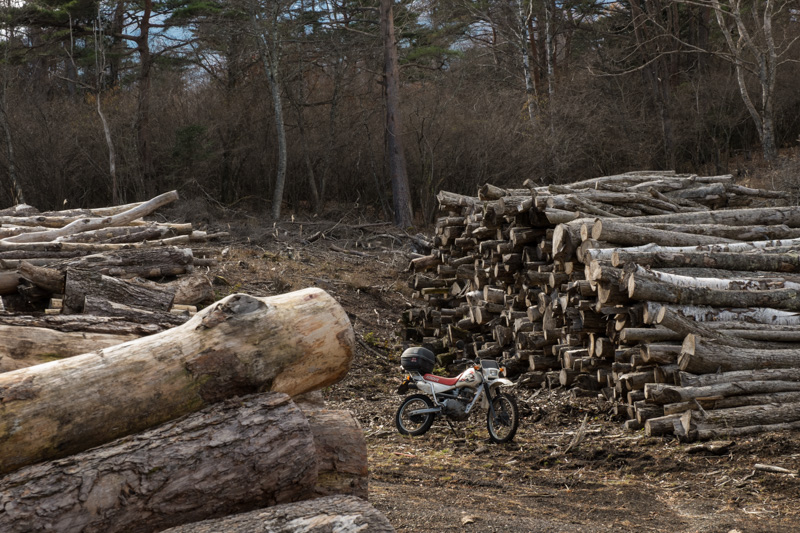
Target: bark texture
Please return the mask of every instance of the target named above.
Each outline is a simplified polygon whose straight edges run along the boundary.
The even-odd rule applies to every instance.
[[[354,347],[354,335],[346,313],[334,299],[320,289],[308,289],[270,298],[257,298],[242,294],[232,295],[201,311],[185,324],[149,337],[63,360],[0,374],[0,473],[6,473],[32,463],[70,455],[176,418],[232,396],[264,391],[284,392],[293,395],[324,387],[341,379],[349,369]]]
[[[395,530],[384,516],[368,503],[356,497],[339,495],[325,497],[296,503],[280,505],[247,513],[167,529],[164,533],[315,533],[348,532],[381,533],[393,533]]]
[[[63,459],[29,466],[0,479],[0,530],[9,533],[56,530],[60,533],[147,533],[180,524],[300,499],[311,491],[316,480],[317,466],[312,432],[300,409],[284,394],[263,394],[227,401],[139,434]]]

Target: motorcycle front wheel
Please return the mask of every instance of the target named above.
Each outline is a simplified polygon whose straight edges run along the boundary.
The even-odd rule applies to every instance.
[[[487,428],[491,441],[497,443],[505,443],[511,441],[514,437],[517,431],[519,424],[519,417],[518,408],[514,397],[506,393],[497,393],[491,400],[492,409],[489,409],[487,415]]]
[[[420,394],[415,394],[405,398],[398,409],[395,418],[396,425],[400,434],[405,435],[418,436],[427,432],[432,425],[435,417],[435,413],[412,414],[414,410],[432,408],[433,404],[432,400],[427,396]]]

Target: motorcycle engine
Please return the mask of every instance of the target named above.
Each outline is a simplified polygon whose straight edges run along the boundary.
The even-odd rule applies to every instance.
[[[456,399],[447,399],[442,403],[443,413],[450,418],[455,420],[462,421],[467,419],[468,415],[465,410],[466,405],[463,401]]]

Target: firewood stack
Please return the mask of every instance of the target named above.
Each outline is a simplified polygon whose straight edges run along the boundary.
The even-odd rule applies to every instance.
[[[185,322],[196,309],[196,305],[213,300],[209,281],[194,268],[212,264],[214,260],[202,247],[210,239],[220,236],[194,230],[189,223],[162,223],[142,220],[159,208],[177,200],[174,190],[142,203],[95,209],[41,213],[29,206],[21,205],[0,212],[0,293],[5,313],[0,314],[0,370],[6,371],[88,351],[157,332]]]
[[[439,353],[443,366],[458,346],[466,355],[499,359],[526,386],[569,386],[575,396],[598,396],[615,401],[615,411],[625,417],[628,429],[644,428],[651,435],[673,434],[688,440],[800,426],[800,349],[800,261],[793,251],[800,243],[800,207],[773,207],[786,201],[783,193],[736,186],[730,176],[698,177],[659,172],[638,172],[558,186],[503,190],[486,184],[475,198],[441,191],[438,197],[443,216],[437,221],[434,253],[412,260],[413,287],[426,306],[406,312],[407,340],[424,344]]]

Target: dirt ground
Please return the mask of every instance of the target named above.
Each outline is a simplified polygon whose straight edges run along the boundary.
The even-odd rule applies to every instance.
[[[407,283],[412,275],[405,271],[413,248],[411,237],[385,226],[345,218],[339,221],[293,221],[265,228],[256,221],[225,228],[233,235],[223,246],[222,263],[213,271],[218,297],[236,291],[265,296],[313,286],[324,288],[342,304],[353,322],[358,344],[352,368],[346,379],[322,392],[331,407],[352,410],[364,428],[369,453],[370,500],[400,532],[474,531],[479,532],[593,532],[598,531],[751,532],[800,532],[800,480],[796,475],[773,473],[756,468],[756,464],[782,467],[797,472],[800,467],[800,431],[776,433],[712,443],[682,444],[673,439],[646,437],[643,432],[625,433],[620,420],[610,416],[610,404],[594,399],[572,399],[563,390],[514,389],[523,418],[514,442],[504,445],[490,444],[482,413],[451,428],[439,420],[425,436],[410,438],[397,434],[393,417],[402,397],[394,392],[403,377],[398,358],[404,347],[396,335],[401,312],[412,303]],[[583,441],[569,453],[564,452],[586,417]],[[318,231],[324,234],[308,243]]]

